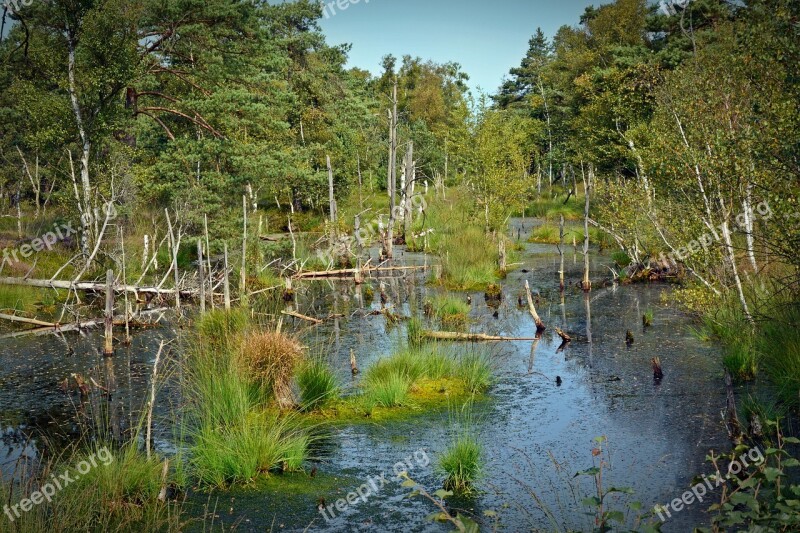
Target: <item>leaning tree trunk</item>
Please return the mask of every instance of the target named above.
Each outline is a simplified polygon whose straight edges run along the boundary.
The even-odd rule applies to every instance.
[[[91,148],[91,142],[88,135],[81,111],[77,93],[75,75],[75,46],[74,39],[71,35],[68,39],[68,88],[72,107],[82,146],[80,165],[80,172],[83,197],[82,199],[81,214],[82,233],[81,238],[81,250],[87,257],[91,248],[93,214],[91,204],[89,169]]]

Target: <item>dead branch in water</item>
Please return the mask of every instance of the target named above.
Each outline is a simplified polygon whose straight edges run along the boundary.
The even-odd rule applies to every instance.
[[[297,280],[304,279],[324,278],[339,277],[347,275],[354,276],[358,274],[377,272],[404,271],[411,270],[424,270],[430,268],[430,266],[405,266],[383,267],[378,266],[369,268],[365,267],[361,269],[349,269],[333,270],[310,272],[299,272],[292,277]]]
[[[105,318],[101,318],[92,320],[67,324],[45,323],[49,325],[27,330],[0,335],[0,339],[14,338],[31,335],[36,336],[54,333],[61,333],[84,330],[99,326],[105,324]],[[160,308],[158,309],[148,310],[138,313],[140,317],[151,315],[163,314],[170,310],[167,308]],[[129,321],[130,327],[146,327],[151,326],[159,322],[160,318],[154,322],[134,321]],[[124,315],[114,316],[113,325],[124,326],[126,317]]]
[[[528,279],[525,282],[525,290],[528,302],[529,310],[534,320],[538,333],[543,332],[546,328],[538,314],[535,308],[530,289]]]
[[[465,333],[451,332],[429,331],[423,331],[423,337],[431,339],[455,341],[470,341],[474,342],[485,341],[501,342],[522,341],[534,341],[538,338],[512,337],[493,336],[479,333]]]

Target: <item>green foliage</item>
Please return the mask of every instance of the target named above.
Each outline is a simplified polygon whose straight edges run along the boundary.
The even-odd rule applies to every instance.
[[[469,226],[455,233],[442,237],[436,248],[436,252],[441,258],[443,279],[446,287],[458,290],[479,290],[496,280],[498,267],[496,247],[492,245],[487,246],[487,238],[483,230],[475,226]]]
[[[271,472],[299,470],[302,466],[308,445],[308,436],[297,428],[296,424],[290,417],[261,413],[248,412],[243,418],[226,427],[216,427],[206,423],[193,435],[194,443],[191,453],[191,462],[195,476],[201,484],[212,487],[224,488],[232,484],[245,484]]]
[[[761,367],[767,374],[776,387],[779,397],[789,405],[796,406],[800,403],[800,327],[800,309],[794,304],[778,303],[775,307],[759,325],[759,329],[755,341],[755,348],[757,352]]]
[[[454,434],[447,448],[439,457],[436,466],[438,471],[444,475],[444,489],[463,495],[474,495],[476,482],[480,479],[484,472],[483,447],[477,437],[473,422],[470,403],[457,412],[453,422]]]
[[[461,325],[465,323],[470,311],[470,307],[463,297],[458,297],[450,295],[437,295],[426,302],[426,306],[429,305],[433,315],[437,317],[441,320],[443,325]]]
[[[490,387],[494,379],[494,367],[490,353],[477,348],[474,348],[465,354],[461,355],[457,365],[455,375],[466,383],[469,390],[473,393],[482,393]]]
[[[46,468],[43,472],[68,474],[73,481],[58,492],[51,502],[44,501],[11,523],[2,517],[9,533],[42,533],[48,531],[70,531],[85,530],[87,524],[104,531],[138,530],[181,531],[186,519],[182,505],[169,499],[160,502],[159,496],[163,487],[182,490],[174,467],[167,470],[165,477],[163,460],[155,456],[149,459],[132,443],[119,448],[97,444],[86,450],[68,452]],[[43,474],[41,480],[35,475],[27,479],[22,487],[5,480],[0,481],[0,495],[5,503],[17,504],[21,492],[27,496],[53,480]],[[90,466],[88,472],[82,473],[76,469],[84,462]]]
[[[737,446],[731,453],[720,455],[711,454],[708,458],[716,472],[708,477],[714,483],[720,479],[724,485],[719,502],[712,505],[708,511],[713,513],[711,529],[699,528],[701,532],[738,530],[794,531],[800,528],[800,486],[793,481],[793,475],[800,462],[787,451],[787,446],[800,444],[800,440],[792,437],[782,437],[778,421],[768,421],[770,432],[777,434],[776,446],[761,450],[760,446],[751,448],[744,444]],[[736,460],[742,471],[739,475],[728,475],[728,465]]]
[[[302,410],[311,411],[317,409],[323,406],[330,400],[334,398],[338,395],[340,389],[336,375],[327,363],[321,359],[315,358],[303,364],[298,371],[296,378],[300,390],[301,406]]]

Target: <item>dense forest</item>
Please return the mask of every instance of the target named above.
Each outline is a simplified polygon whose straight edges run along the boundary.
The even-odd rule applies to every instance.
[[[455,290],[491,290],[523,247],[507,237],[511,218],[541,218],[529,242],[559,244],[563,306],[565,244],[585,244],[586,270],[580,289],[590,291],[589,243],[613,254],[611,271],[590,273],[595,285],[667,282],[676,286],[669,299],[696,322],[704,337],[722,346],[724,372],[735,384],[768,383],[788,413],[800,407],[800,78],[800,3],[793,0],[694,0],[676,3],[621,0],[587,9],[574,25],[561,27],[551,39],[534,27],[527,51],[493,94],[474,94],[460,64],[386,55],[377,74],[347,66],[350,45],[328,42],[319,25],[324,5],[308,0],[271,4],[263,0],[8,0],[3,7],[0,52],[0,241],[2,253],[0,311],[30,320],[49,309],[54,324],[82,318],[76,282],[104,283],[109,268],[144,286],[206,300],[204,275],[211,275],[224,253],[227,307],[228,260],[241,305],[272,287],[287,301],[293,297],[292,275],[357,267],[357,284],[364,257],[361,247],[381,244],[381,260],[391,260],[394,245],[440,257],[439,286]],[[52,254],[20,254],[18,246],[58,225],[74,227],[76,237],[63,239]],[[42,305],[40,293],[13,292],[35,280],[70,280],[66,292]],[[346,237],[374,218],[378,228],[369,243]],[[179,279],[178,271],[194,270],[199,262],[202,281]],[[462,219],[448,218],[443,198],[455,205]],[[425,198],[418,217],[410,211],[416,195]]]

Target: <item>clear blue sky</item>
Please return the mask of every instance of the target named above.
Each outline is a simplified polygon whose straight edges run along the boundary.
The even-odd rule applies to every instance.
[[[499,86],[503,76],[511,67],[518,66],[528,47],[528,41],[539,26],[550,39],[561,25],[577,25],[586,5],[610,3],[609,0],[360,0],[356,4],[350,0],[341,0],[346,9],[341,11],[336,5],[328,9],[329,17],[320,20],[329,44],[351,43],[350,64],[379,74],[381,57],[390,53],[399,58],[406,54],[440,62],[455,61],[462,65],[462,70],[470,76],[470,85],[473,89],[479,86],[486,92],[493,93]]]

